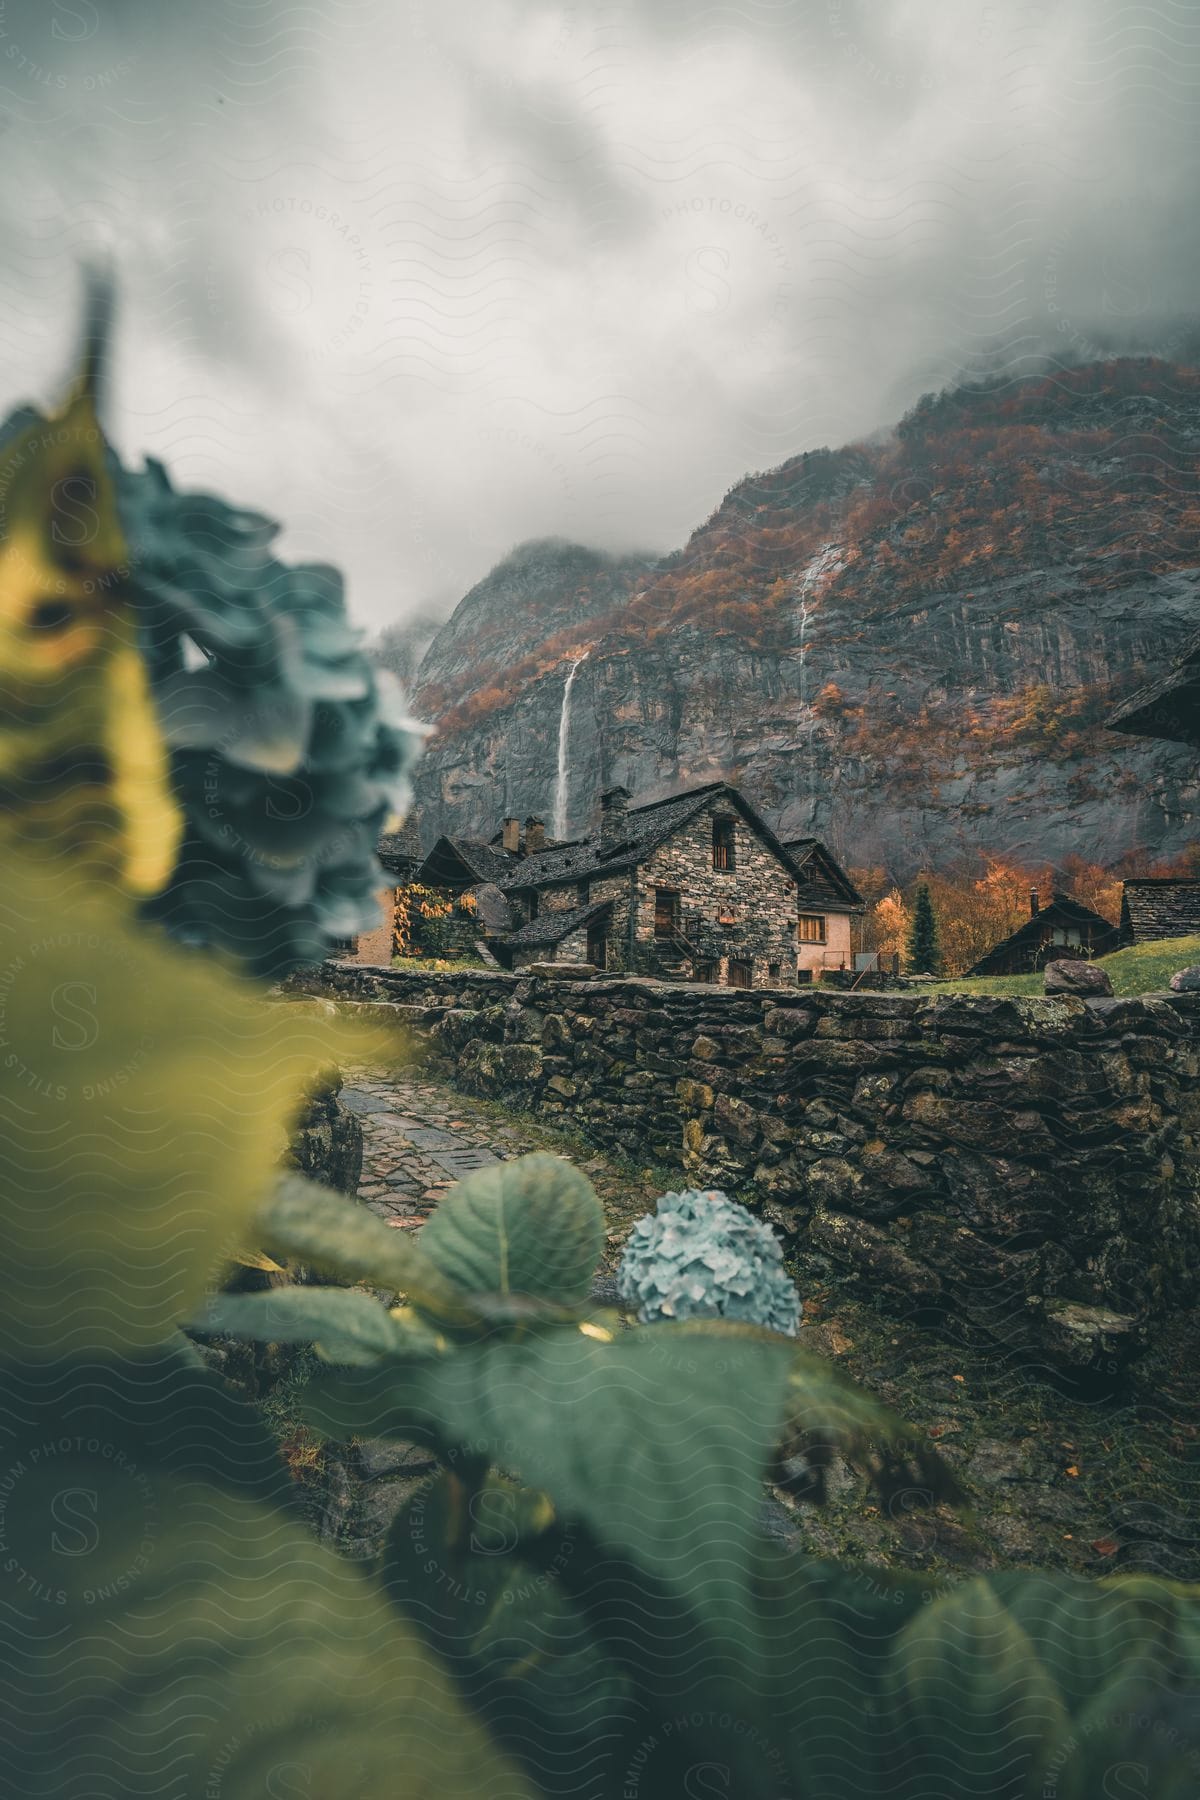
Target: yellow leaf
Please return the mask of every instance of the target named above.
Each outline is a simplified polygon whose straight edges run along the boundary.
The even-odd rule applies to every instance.
[[[356,1054],[360,1033],[303,1009],[267,1004],[262,990],[205,957],[184,951],[130,916],[131,902],[87,879],[25,860],[8,864],[0,914],[0,1213],[7,1276],[0,1349],[23,1357],[136,1351],[160,1341],[222,1277],[232,1255],[254,1239],[252,1217],[277,1178],[279,1155],[309,1086],[323,1067]]]
[[[234,1251],[229,1259],[238,1266],[270,1273],[284,1273],[283,1265],[276,1262],[264,1253],[255,1251]]]
[[[36,418],[0,452],[0,855],[25,851],[87,863],[94,873],[142,896],[162,889],[171,873],[182,831],[182,817],[170,787],[168,754],[150,698],[143,661],[137,649],[128,593],[128,555],[94,401],[93,378],[100,349],[92,345],[87,372],[60,411],[47,419]]]

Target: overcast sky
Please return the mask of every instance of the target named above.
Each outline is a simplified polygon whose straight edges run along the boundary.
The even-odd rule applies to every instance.
[[[443,610],[519,539],[557,533],[614,550],[674,548],[744,473],[892,424],[921,392],[999,365],[1015,369],[1131,344],[1171,354],[1190,334],[1197,292],[1200,5],[1194,0],[635,0],[543,5],[491,0],[0,0],[0,167],[5,255],[0,261],[0,404],[53,398],[76,323],[80,255],[110,246],[122,292],[110,427],[126,457],[162,456],[179,484],[209,488],[281,519],[285,553],[339,563],[356,619],[374,628],[434,604]]]

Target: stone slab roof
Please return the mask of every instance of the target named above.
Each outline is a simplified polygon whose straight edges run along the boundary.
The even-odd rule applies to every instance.
[[[552,846],[518,861],[501,885],[512,891],[537,889],[625,872],[640,865],[657,847],[706,809],[714,797],[721,795],[733,805],[753,831],[775,854],[801,885],[801,902],[851,909],[861,907],[861,899],[825,847],[816,840],[798,840],[805,848],[800,856],[778,839],[739,789],[721,780],[627,810],[618,841],[606,851],[598,834],[572,843]]]
[[[506,949],[519,949],[560,943],[569,934],[611,910],[612,901],[602,901],[564,911],[556,910],[540,914],[536,919],[505,935],[502,941]]]
[[[1200,880],[1160,879],[1145,878],[1124,881],[1120,940],[1125,944],[1143,943],[1165,938],[1200,935]]]
[[[422,859],[419,848],[414,855],[411,845],[411,840],[402,833],[385,833],[377,840],[376,853],[379,861],[386,872],[402,877],[410,876],[420,864]]]
[[[630,808],[625,816],[620,841],[605,855],[599,835],[549,848],[523,859],[511,874],[507,885],[514,888],[542,887],[626,871],[642,862],[657,846],[704,809],[711,797],[727,786],[718,782],[640,807]]]
[[[862,909],[865,903],[825,845],[819,840],[811,837],[785,840],[784,847],[805,878],[800,900],[806,906],[823,906],[830,909]]]
[[[467,874],[479,882],[488,882],[503,887],[521,860],[499,847],[483,840],[441,836],[420,866],[418,874],[432,885],[440,885],[437,878],[440,864],[444,864],[448,855],[459,862]]]

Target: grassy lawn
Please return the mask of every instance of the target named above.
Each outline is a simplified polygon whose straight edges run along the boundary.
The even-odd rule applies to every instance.
[[[1117,996],[1131,996],[1167,990],[1171,976],[1178,970],[1200,964],[1200,936],[1161,940],[1121,950],[1098,960],[1098,965],[1108,973]],[[969,978],[959,977],[929,985],[927,992],[991,995],[1041,995],[1045,989],[1041,972],[1025,975]]]

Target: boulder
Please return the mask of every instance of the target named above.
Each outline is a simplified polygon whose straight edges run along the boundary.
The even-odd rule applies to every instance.
[[[1170,980],[1170,988],[1176,992],[1200,992],[1200,966],[1192,966],[1175,973]]]
[[[1093,963],[1081,960],[1061,960],[1047,963],[1044,973],[1044,990],[1047,995],[1068,994],[1086,998],[1111,997],[1114,993],[1108,973]]]

